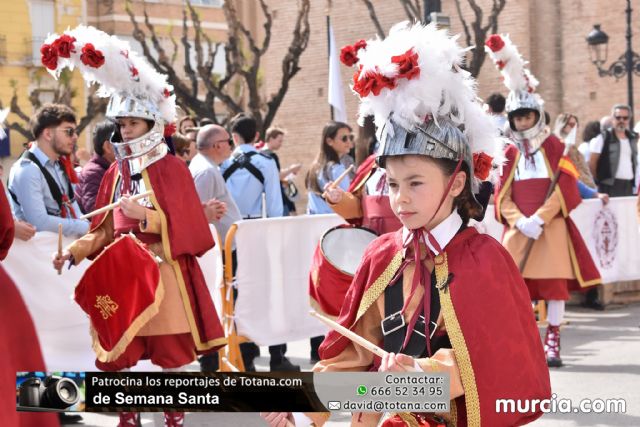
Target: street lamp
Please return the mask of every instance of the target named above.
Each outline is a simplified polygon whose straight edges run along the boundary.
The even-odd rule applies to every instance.
[[[630,0],[627,0],[626,17],[627,24],[626,33],[627,47],[625,53],[622,55],[607,68],[602,68],[607,59],[608,51],[608,35],[601,29],[599,24],[595,24],[593,28],[586,38],[590,51],[590,58],[592,62],[597,68],[600,77],[611,76],[615,77],[616,81],[627,75],[628,106],[630,106],[631,119],[629,122],[630,127],[633,128],[633,114],[634,110],[633,95],[633,74],[640,76],[640,55],[632,51],[632,41],[631,20],[632,12]]]

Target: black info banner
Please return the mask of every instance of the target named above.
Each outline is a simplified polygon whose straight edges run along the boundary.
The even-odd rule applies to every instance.
[[[95,412],[137,411],[142,412],[162,411],[169,409],[191,412],[201,411],[214,412],[315,412],[327,410],[315,393],[313,381],[313,373],[187,373],[147,373],[125,372],[116,373],[86,372],[85,410]]]

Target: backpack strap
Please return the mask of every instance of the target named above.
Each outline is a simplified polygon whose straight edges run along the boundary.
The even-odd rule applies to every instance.
[[[251,157],[260,153],[251,151],[246,153],[241,153],[237,155],[233,158],[231,166],[224,171],[223,176],[225,183],[229,178],[229,177],[239,169],[245,169],[253,175],[264,186],[264,177],[260,170],[254,165],[251,162]],[[268,156],[264,156],[268,158]]]

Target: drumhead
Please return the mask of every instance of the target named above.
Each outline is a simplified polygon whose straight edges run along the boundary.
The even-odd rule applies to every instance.
[[[321,239],[321,249],[325,258],[333,265],[340,270],[352,276],[353,276],[363,257],[366,247],[378,236],[370,230],[358,227],[337,227],[326,232]]]

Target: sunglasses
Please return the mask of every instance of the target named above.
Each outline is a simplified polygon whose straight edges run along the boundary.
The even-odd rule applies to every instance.
[[[78,135],[77,130],[76,128],[62,128],[64,129],[56,128],[64,133],[69,137],[73,136],[74,134],[77,135]]]
[[[615,116],[614,118],[619,121],[625,121],[629,120],[630,117],[628,116]]]
[[[354,135],[344,135],[343,137],[342,135],[341,141],[344,142],[350,141],[353,142],[354,140]]]

